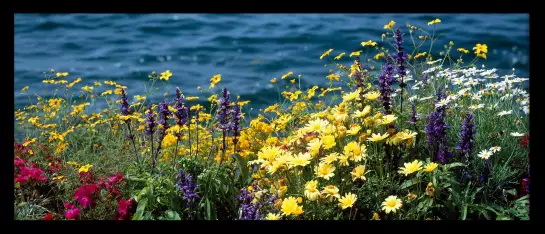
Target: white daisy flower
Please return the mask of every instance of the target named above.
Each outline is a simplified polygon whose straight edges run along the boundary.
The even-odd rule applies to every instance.
[[[521,137],[525,135],[524,134],[517,132],[513,132],[512,131],[511,136],[517,137]]]
[[[453,84],[456,85],[462,85],[464,80],[463,78],[456,78],[454,79],[453,80]]]
[[[413,102],[418,99],[418,95],[414,95],[414,96],[409,97],[408,101],[409,99],[409,102]]]
[[[501,149],[501,147],[499,146],[493,146],[495,147],[491,147],[490,150],[492,153],[495,153],[500,151]]]
[[[465,88],[460,90],[459,90],[457,94],[459,95],[457,96],[463,96],[468,90],[469,92],[469,88]]]
[[[477,105],[476,103],[475,105],[471,105],[469,108],[473,110],[480,109],[484,107],[484,104],[479,104]]]
[[[529,105],[526,105],[522,107],[523,112],[527,115],[529,114]]]
[[[437,103],[435,105],[436,109],[437,108],[448,105],[448,104],[450,100],[447,98],[443,99],[442,99]]]
[[[507,94],[503,96],[499,99],[502,101],[508,100],[514,96],[511,94]]]
[[[482,95],[477,94],[473,94],[475,95],[472,95],[472,100],[480,100],[481,96]]]
[[[478,157],[485,159],[491,158],[489,157],[492,156],[493,153],[491,151],[487,150],[482,150],[478,155]]]
[[[502,116],[512,114],[512,110],[508,110],[510,111],[502,111],[497,114],[498,116]]]
[[[486,76],[485,77],[485,78],[494,79],[498,78],[499,76],[496,74],[491,74]]]
[[[488,70],[481,73],[479,74],[482,76],[487,76],[491,75],[491,74],[496,72],[498,70],[494,68],[489,70]]]
[[[434,64],[438,62],[442,60],[441,59],[437,59],[439,60],[431,61],[427,62],[427,64],[431,64],[429,65]]]

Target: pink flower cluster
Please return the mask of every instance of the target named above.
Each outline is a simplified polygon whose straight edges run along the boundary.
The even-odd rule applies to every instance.
[[[129,199],[127,200],[119,200],[118,203],[118,214],[117,219],[120,220],[128,220],[133,212],[133,211],[135,207],[135,203],[133,200]]]
[[[81,208],[89,208],[94,207],[97,197],[102,189],[106,189],[109,195],[117,199],[120,205],[120,217],[125,219],[128,213],[127,211],[132,203],[130,202],[121,200],[122,195],[118,188],[119,184],[124,182],[123,178],[124,178],[123,174],[117,173],[113,176],[106,179],[100,177],[97,181],[91,171],[79,173],[81,185],[75,192],[73,198]],[[65,203],[65,217],[68,219],[76,219],[79,215],[81,209],[71,203]]]
[[[21,185],[27,183],[25,182],[34,183],[40,181],[47,181],[47,177],[44,176],[44,171],[39,168],[38,166],[33,163],[32,163],[20,158],[15,158],[14,161],[14,165],[16,168],[14,177],[15,182],[19,182]]]

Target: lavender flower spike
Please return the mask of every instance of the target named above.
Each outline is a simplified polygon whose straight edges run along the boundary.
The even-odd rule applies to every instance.
[[[253,202],[255,197],[253,193],[246,188],[242,189],[240,195],[236,198],[242,203],[241,206],[241,219],[244,220],[259,220],[260,218],[260,209],[262,205],[258,202]]]
[[[412,111],[411,115],[411,119],[408,122],[413,125],[415,125],[419,117],[418,113],[417,115],[415,104],[413,103],[411,107]]]
[[[130,110],[127,97],[126,98],[126,94],[125,89],[121,89],[121,115],[126,116],[130,114]]]
[[[239,141],[237,137],[241,136],[240,135],[241,128],[240,123],[241,118],[242,120],[242,116],[240,108],[241,107],[237,104],[239,103],[235,103],[234,111],[232,113],[231,130],[234,137],[233,138],[233,142],[235,146],[235,148],[238,142]],[[235,154],[236,152],[236,147],[235,149]]]
[[[148,107],[148,111],[146,121],[146,127],[145,131],[146,135],[152,135],[154,132],[157,125],[156,120],[157,115],[154,112],[153,114],[152,106],[151,102]]]
[[[230,105],[229,94],[230,94],[226,88],[224,88],[222,92],[222,96],[219,101],[219,106],[217,111],[218,121],[218,130],[219,128],[222,132],[223,142],[222,152],[223,154],[220,160],[220,164],[221,166],[224,156],[225,158],[226,146],[227,148],[226,141],[226,134],[230,127],[229,120],[229,116],[231,111],[230,109]]]
[[[447,159],[452,154],[448,152],[448,148],[446,138],[446,132],[449,127],[444,121],[445,114],[439,111],[431,112],[427,118],[428,124],[426,127],[426,133],[428,137],[427,141],[431,146],[433,154],[441,163],[445,163]]]
[[[468,113],[466,116],[464,123],[462,125],[461,130],[459,135],[460,139],[459,143],[457,147],[461,154],[468,155],[471,153],[474,139],[473,140],[475,133],[476,135],[475,125],[471,122],[475,115]]]
[[[391,94],[393,91],[391,87],[393,82],[393,73],[394,69],[393,65],[392,65],[389,57],[385,57],[386,61],[386,62],[383,66],[382,72],[380,76],[378,78],[379,82],[380,98],[383,104],[385,111],[387,114],[391,114]]]
[[[187,173],[186,173],[182,170],[180,170],[177,176],[179,180],[176,184],[183,193],[183,199],[190,204],[194,203],[194,199],[198,199],[199,197],[196,193],[195,191],[198,186],[194,181],[191,175]]]
[[[397,72],[401,79],[406,76],[406,73],[407,69],[405,65],[406,62],[408,58],[408,55],[402,50],[404,50],[403,45],[403,41],[402,37],[405,33],[401,33],[400,29],[397,29],[393,37],[395,38],[395,46],[398,52],[394,55],[396,62],[397,67],[396,68]],[[401,87],[406,87],[402,80],[401,84],[399,85],[404,85]]]
[[[218,128],[223,131],[225,131],[229,129],[229,115],[231,111],[230,108],[230,99],[229,95],[231,94],[229,92],[225,87],[222,92],[222,96],[219,101],[219,106],[217,111],[218,117],[218,124],[219,124]]]

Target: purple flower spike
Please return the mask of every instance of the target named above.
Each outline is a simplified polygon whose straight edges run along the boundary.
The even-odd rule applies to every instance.
[[[474,139],[473,139],[475,134],[476,134],[475,126],[472,122],[474,115],[468,113],[463,124],[462,125],[461,130],[459,135],[460,139],[459,143],[457,147],[461,154],[468,155],[471,153]]]
[[[391,59],[387,56],[385,57],[386,61],[386,62],[383,66],[382,72],[380,76],[378,78],[379,82],[380,98],[383,104],[385,111],[387,114],[391,114],[391,110],[390,110],[392,105],[391,100],[391,94],[393,91],[391,87],[393,82],[393,76],[394,68],[391,62]]]
[[[157,125],[156,120],[157,115],[154,112],[153,114],[152,106],[151,102],[148,107],[148,111],[146,121],[147,125],[145,131],[146,135],[152,135],[154,132]]]
[[[236,145],[238,142],[237,136],[238,138],[240,135],[241,128],[240,123],[241,118],[242,120],[242,116],[241,112],[240,107],[237,102],[232,113],[231,130],[233,134],[234,138],[233,139],[233,143]]]
[[[229,95],[231,94],[229,92],[225,87],[222,92],[222,96],[219,101],[219,106],[217,111],[218,117],[218,128],[223,131],[227,131],[229,128],[229,115],[231,111],[230,108],[230,99]]]
[[[130,114],[130,110],[127,97],[126,98],[126,94],[125,89],[121,89],[121,115],[126,116]]]

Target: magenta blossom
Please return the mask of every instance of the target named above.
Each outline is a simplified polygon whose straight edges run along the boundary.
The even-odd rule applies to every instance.
[[[38,168],[34,166],[30,168],[26,167],[22,167],[20,170],[20,174],[19,175],[15,177],[15,182],[20,182],[18,183],[23,184],[27,182],[27,181],[31,182],[42,181],[47,181],[47,177],[43,176],[44,172],[39,168]]]
[[[98,185],[94,184],[90,184],[92,185],[84,185],[77,189],[74,195],[74,200],[77,200],[81,206],[85,207],[89,207],[91,206],[93,202],[92,197],[93,193],[98,190]]]
[[[118,182],[122,181],[124,177],[123,174],[122,174],[118,172],[119,173],[117,173],[113,176],[108,179],[109,183],[113,184]]]
[[[74,219],[78,218],[80,211],[81,210],[74,205],[70,203],[65,203],[64,205],[67,210],[65,212],[65,217],[68,219]]]
[[[134,204],[133,200],[129,199],[130,200],[119,200],[118,203],[118,220],[125,220],[129,218],[130,218],[130,211],[132,207],[133,209]]]

